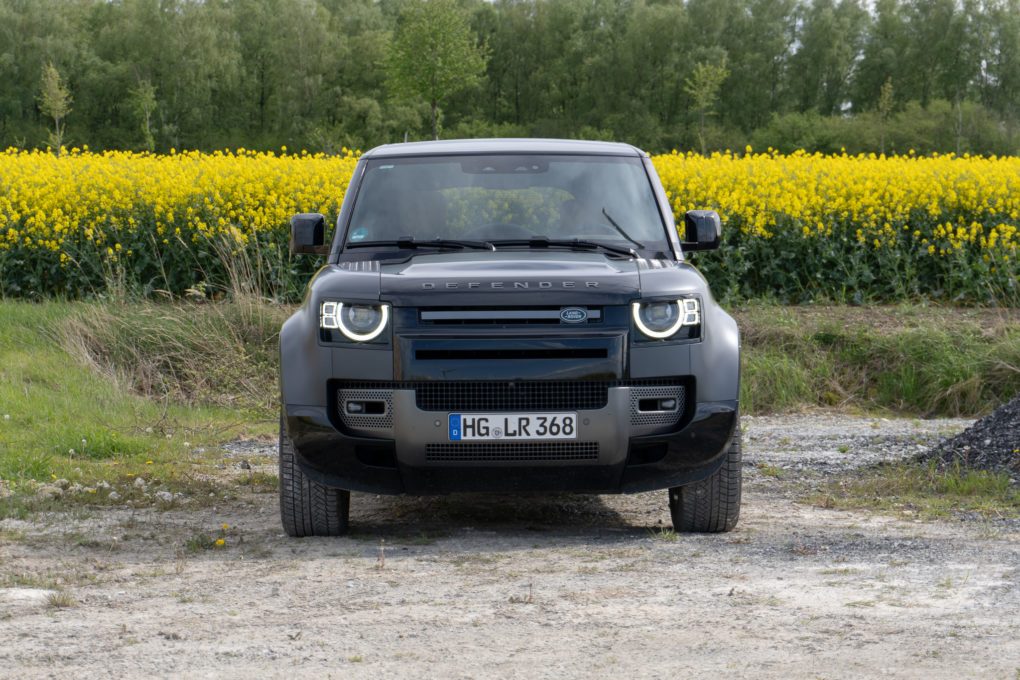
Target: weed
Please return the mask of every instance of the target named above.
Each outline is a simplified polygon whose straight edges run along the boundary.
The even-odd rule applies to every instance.
[[[653,539],[664,542],[677,542],[679,538],[679,534],[672,529],[666,527],[662,527],[656,530],[650,530],[649,534]]]
[[[236,483],[240,486],[247,487],[257,493],[275,493],[278,489],[278,475],[262,472],[252,471],[245,475],[240,476],[236,479]]]
[[[510,596],[507,601],[514,604],[533,604],[534,602],[533,584],[529,582],[527,595],[523,596]]]
[[[775,465],[764,463],[758,463],[756,467],[759,472],[764,476],[774,478],[779,478],[783,476],[783,469]]]
[[[49,594],[46,599],[47,606],[54,609],[63,609],[76,607],[78,603],[74,597],[69,592],[60,590]]]
[[[198,533],[185,540],[185,548],[188,552],[193,553],[211,549],[216,546],[216,540],[205,533]]]

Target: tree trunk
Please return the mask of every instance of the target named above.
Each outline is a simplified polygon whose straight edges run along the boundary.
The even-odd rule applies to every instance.
[[[432,128],[434,139],[437,140],[439,139],[438,119],[438,102],[435,98],[431,102],[431,110]]]
[[[706,156],[705,131],[705,109],[701,109],[699,117],[699,140],[702,156]]]

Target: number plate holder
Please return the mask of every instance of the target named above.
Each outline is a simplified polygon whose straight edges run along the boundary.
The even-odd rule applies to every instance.
[[[449,414],[449,441],[473,441],[486,440],[515,441],[538,440],[571,440],[577,438],[578,423],[576,413],[563,412],[559,413],[522,413],[472,414],[453,413]]]

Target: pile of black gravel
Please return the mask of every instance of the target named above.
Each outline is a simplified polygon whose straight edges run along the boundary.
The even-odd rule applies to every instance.
[[[1020,481],[1020,394],[992,413],[976,422],[957,436],[944,440],[918,457],[923,461],[937,460],[940,467],[958,464],[970,468],[1008,474],[1015,482]]]

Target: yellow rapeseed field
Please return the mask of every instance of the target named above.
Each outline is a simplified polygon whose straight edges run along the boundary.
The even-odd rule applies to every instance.
[[[697,262],[719,293],[735,296],[772,296],[782,299],[886,300],[928,298],[974,302],[1019,302],[1016,283],[1020,217],[1020,158],[877,156],[757,153],[669,154],[653,157],[677,217],[690,208],[715,208],[723,218],[725,243],[721,252],[701,255]],[[23,296],[102,294],[114,285],[146,295],[162,289],[178,295],[188,289],[212,291],[228,285],[239,261],[266,294],[287,297],[298,295],[312,263],[290,260],[286,252],[288,218],[295,212],[317,211],[334,221],[359,154],[353,150],[339,156],[245,151],[158,155],[73,149],[65,155],[9,150],[0,154],[0,294]]]

